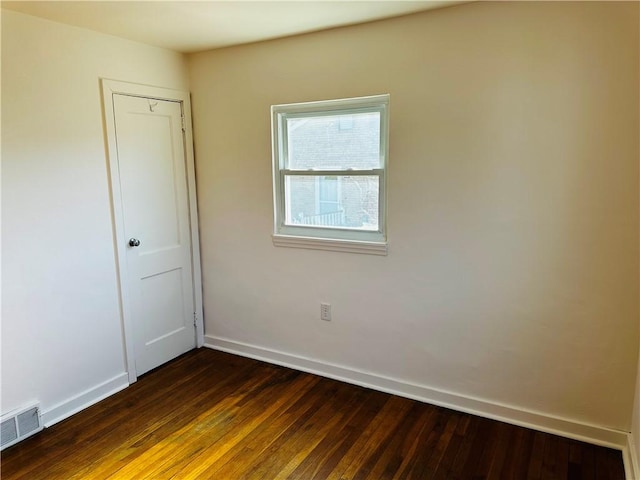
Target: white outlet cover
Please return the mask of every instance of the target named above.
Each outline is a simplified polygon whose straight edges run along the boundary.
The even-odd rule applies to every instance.
[[[321,320],[328,321],[332,320],[331,319],[331,305],[327,303],[321,303]]]

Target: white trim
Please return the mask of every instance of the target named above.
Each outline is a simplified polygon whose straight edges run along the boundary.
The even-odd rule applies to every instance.
[[[127,277],[126,253],[120,244],[124,236],[123,209],[120,184],[118,180],[120,176],[118,163],[111,153],[117,151],[117,147],[115,135],[115,117],[112,96],[116,86],[109,81],[103,79],[101,83],[103,98],[103,107],[105,127],[105,136],[107,143],[107,154],[109,170],[109,179],[114,231],[113,232],[116,257],[120,314],[123,327],[123,341],[125,349],[125,359],[129,383],[136,382],[135,359],[133,344],[133,326],[129,320],[131,316],[131,311],[128,288],[122,288],[125,283],[122,279]]]
[[[271,108],[276,108],[278,111],[287,113],[318,112],[364,108],[368,108],[383,103],[388,105],[390,94],[381,94],[381,95],[325,100],[275,105]]]
[[[191,231],[192,255],[192,269],[196,319],[196,345],[199,349],[204,343],[203,293],[199,235],[197,201],[193,135],[191,111],[190,97],[187,93],[187,101],[183,102],[183,113],[185,121],[185,139],[187,170],[187,179],[189,195],[189,204]]]
[[[327,239],[273,234],[272,238],[274,246],[322,250],[355,253],[378,255],[386,256],[388,251],[386,242],[371,242],[347,240]]]
[[[117,151],[113,95],[120,94],[180,102],[185,122],[184,138],[190,218],[192,270],[193,276],[196,342],[197,347],[204,345],[204,327],[201,270],[200,259],[195,172],[191,115],[190,96],[188,92],[106,79],[101,79],[105,135],[107,143],[107,156],[109,167],[109,177],[114,233],[114,240],[117,266],[120,315],[122,320],[126,362],[129,382],[133,384],[137,379],[135,363],[134,340],[131,307],[128,289],[123,287],[128,281],[124,227],[124,218],[119,179],[119,169],[118,162],[114,161]]]
[[[435,405],[492,419],[602,446],[623,450],[628,441],[626,432],[533,411],[449,392],[350,368],[226,339],[207,335],[205,339],[205,347],[264,361],[385,392]]]
[[[118,375],[59,404],[42,413],[42,420],[44,427],[49,427],[94,404],[120,391],[129,386],[128,377],[127,373],[122,373]]]
[[[637,451],[633,435],[630,432],[627,436],[627,442],[623,450],[623,459],[625,471],[625,476],[626,480],[640,480],[640,464],[637,455]]]

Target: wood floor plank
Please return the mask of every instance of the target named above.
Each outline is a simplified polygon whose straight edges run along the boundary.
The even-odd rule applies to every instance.
[[[362,426],[369,418],[363,418],[356,415],[360,412],[359,405],[365,400],[365,393],[364,389],[358,389],[357,394],[348,400],[335,406],[336,411],[345,410],[345,414],[338,427],[327,432],[324,437],[290,475],[293,478],[311,479],[316,478],[326,478],[337,464],[339,460],[344,453],[340,453],[348,450],[355,440],[353,430],[360,430]]]
[[[345,400],[346,390],[342,387],[338,387],[330,403],[326,398],[322,400],[321,405],[315,413],[303,422],[297,423],[290,433],[282,437],[269,457],[264,457],[258,469],[254,470],[250,478],[260,479],[265,478],[301,478],[301,471],[297,469],[303,464],[308,456],[312,455],[323,439],[333,430],[339,427],[344,420],[346,412],[336,411],[335,403],[340,403]]]
[[[447,448],[453,434],[457,426],[457,420],[456,415],[452,415],[449,410],[437,407],[422,430],[418,447],[413,456],[408,462],[411,468],[403,478],[433,478],[442,460],[442,457]]]
[[[401,453],[401,458],[402,462],[396,474],[393,478],[398,480],[415,477],[416,470],[430,468],[434,473],[437,468],[441,458],[448,445],[457,425],[458,418],[453,415],[447,417],[447,423],[444,430],[443,435],[434,435],[434,428],[440,420],[441,413],[437,407],[431,411],[427,411],[428,417],[416,425],[418,432],[414,439],[411,439],[410,447]],[[426,461],[420,465],[419,459],[423,459]]]
[[[531,455],[534,436],[534,432],[530,430],[520,427],[515,427],[515,437],[513,441],[508,444],[504,464],[501,475],[501,480],[518,479],[526,479]]]
[[[207,349],[197,349],[145,375],[129,388],[0,453],[3,480],[83,480],[186,479],[251,480],[294,479],[306,480],[405,479],[423,480],[488,479],[621,480],[625,473],[620,452],[434,406],[265,363]]]
[[[582,475],[584,480],[596,480],[596,472],[595,455],[597,448],[589,445],[583,448],[582,457]]]
[[[567,469],[567,480],[576,480],[582,478],[582,449],[580,448],[580,444],[575,441],[570,441],[569,448],[569,459]]]
[[[403,451],[411,451],[415,453],[419,443],[424,443],[423,439],[427,439],[429,434],[428,429],[425,433],[424,423],[431,417],[430,412],[423,408],[416,408],[416,405],[412,405],[412,407],[406,414],[380,443],[380,447],[371,457],[369,461],[372,468],[367,471],[367,476],[363,476],[364,470],[359,474],[360,478],[370,478],[391,479],[398,474],[402,474],[399,470],[403,465]]]
[[[481,470],[481,463],[486,456],[492,453],[491,447],[494,441],[494,430],[498,423],[484,418],[478,418],[478,428],[473,439],[469,454],[467,458],[462,471],[461,478],[484,478],[484,475],[480,474]]]
[[[535,432],[533,442],[530,458],[529,467],[527,474],[527,480],[540,480],[542,475],[544,461],[545,443],[547,439],[551,438],[551,436],[540,432]]]
[[[277,380],[271,375],[264,375],[261,382],[257,383],[254,388],[243,391],[220,402],[214,407],[202,412],[193,422],[200,427],[195,431],[187,427],[177,432],[156,448],[155,457],[150,462],[154,467],[129,478],[134,479],[152,475],[156,478],[169,478],[183,470],[191,470],[196,464],[202,467],[203,459],[210,464],[224,463],[224,458],[235,450],[233,441],[238,434],[237,427],[246,423],[259,411],[262,420],[272,413],[278,413],[278,409],[265,409],[272,395],[268,389]],[[279,395],[286,397],[290,401],[295,396],[303,394],[307,385],[296,382],[296,385],[289,385],[287,390],[280,391]],[[245,428],[262,427],[266,422],[258,422],[245,426]],[[186,456],[185,454],[194,450],[194,441],[199,449],[195,454]],[[252,404],[245,403],[249,397],[253,400]],[[215,452],[216,458],[212,456],[211,452]],[[307,376],[307,380],[313,380]],[[204,439],[204,433],[208,433]],[[121,475],[127,472],[120,472]]]
[[[335,472],[342,458],[344,458],[347,452],[351,450],[370,421],[373,415],[377,413],[388,399],[381,395],[371,398],[367,391],[367,399],[359,397],[360,405],[356,405],[354,413],[341,430],[337,431],[335,435],[325,437],[324,442],[329,442],[334,444],[334,448],[330,448],[331,454],[326,456],[325,460],[315,469],[313,478],[325,479]],[[317,449],[321,449],[321,445],[318,445]]]
[[[559,437],[559,442],[555,460],[556,472],[555,478],[568,478],[569,472],[569,451],[570,445],[569,440]]]
[[[294,406],[305,409],[300,411],[289,408],[286,423],[286,428],[280,428],[276,425],[271,430],[273,436],[269,437],[269,432],[263,432],[266,436],[258,436],[252,439],[248,438],[248,446],[253,449],[253,454],[248,455],[241,453],[235,457],[222,469],[217,470],[211,469],[205,473],[213,478],[235,478],[231,473],[237,466],[251,460],[258,467],[249,472],[252,478],[261,478],[271,468],[272,475],[286,467],[293,469],[294,465],[288,457],[275,454],[287,449],[298,454],[295,450],[297,446],[315,444],[325,439],[325,434],[332,431],[330,427],[335,425],[344,418],[336,407],[336,403],[345,405],[352,404],[356,395],[352,389],[346,389],[332,381],[321,380],[319,385],[324,392],[317,396],[315,402],[310,403],[311,408],[306,408],[309,403],[305,397],[301,398]],[[300,441],[298,435],[309,435],[306,441]],[[314,395],[320,390],[313,390]],[[270,463],[272,459],[279,461]],[[304,459],[308,458],[308,451]]]
[[[551,435],[546,439],[543,457],[542,457],[541,480],[550,480],[557,477],[556,466],[556,461],[559,444],[559,438],[554,435]]]
[[[207,450],[197,457],[186,467],[190,473],[195,478],[203,476],[204,472],[210,469],[226,454],[241,443],[250,434],[263,422],[273,415],[286,405],[296,401],[304,392],[294,387],[280,392],[277,396],[273,395],[272,401],[269,406],[268,399],[264,404],[261,402],[253,415],[245,415],[245,412],[239,405],[235,406],[237,410],[233,412],[240,417],[237,421],[230,425],[223,436],[217,441],[213,443],[208,443]]]
[[[608,467],[610,478],[615,480],[619,479],[623,479],[625,476],[624,467],[624,463],[622,459],[622,452],[612,449],[608,449],[608,457],[609,461],[607,469]]]
[[[509,445],[513,436],[516,434],[515,430],[512,426],[502,423],[498,425],[496,444],[495,450],[488,467],[488,471],[486,476],[487,480],[499,480],[501,477],[501,472],[504,467]]]
[[[466,429],[466,425],[468,424],[469,415],[459,414],[456,411],[455,415],[458,417],[456,421],[456,428],[452,435],[441,460],[434,475],[434,480],[447,480],[453,477],[452,470],[458,453],[462,444],[463,437],[463,433]],[[462,423],[466,424],[461,428]]]
[[[377,449],[379,440],[385,432],[388,432],[401,416],[410,408],[411,404],[404,399],[397,397],[391,397],[387,395],[376,392],[379,395],[384,395],[384,405],[372,417],[368,425],[358,437],[356,441],[336,466],[331,474],[327,478],[331,480],[351,480],[355,478],[361,467],[374,452]]]
[[[470,418],[464,434],[462,443],[454,461],[453,468],[450,473],[450,478],[453,480],[459,480],[463,478],[463,472],[466,465],[472,452],[472,449],[476,435],[482,419],[478,417],[472,416]]]
[[[326,383],[315,377],[308,376],[305,380],[311,379],[312,383],[306,385],[298,384],[296,388],[302,388],[306,390],[303,395],[288,408],[277,414],[271,419],[258,426],[243,442],[242,447],[228,452],[220,460],[217,464],[211,466],[205,474],[214,474],[222,478],[233,478],[239,465],[250,463],[259,464],[261,458],[267,458],[273,455],[273,451],[277,451],[279,443],[285,434],[295,428],[296,422],[305,421],[315,414],[320,405],[317,399],[331,393]],[[188,470],[187,464],[177,466],[182,470]]]

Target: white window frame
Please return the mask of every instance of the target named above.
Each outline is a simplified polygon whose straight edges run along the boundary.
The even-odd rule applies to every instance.
[[[389,94],[372,96],[323,101],[277,105],[271,106],[272,126],[273,192],[274,206],[274,232],[272,237],[274,245],[280,246],[387,255],[387,232],[386,211],[388,160],[389,104]],[[343,170],[307,170],[287,168],[287,118],[315,117],[325,115],[341,115],[356,114],[365,112],[380,112],[380,168],[373,169]],[[361,175],[378,177],[378,231],[367,231],[358,229],[292,225],[286,225],[285,177],[294,175],[315,176],[335,175],[339,176],[354,176]]]

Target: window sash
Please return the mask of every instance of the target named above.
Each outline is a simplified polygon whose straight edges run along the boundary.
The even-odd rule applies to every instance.
[[[386,220],[385,211],[386,201],[385,194],[386,190],[384,169],[374,169],[372,170],[356,170],[324,171],[314,170],[310,171],[288,170],[281,170],[278,184],[280,193],[276,197],[278,211],[276,215],[277,223],[276,234],[326,237],[331,238],[342,238],[347,239],[355,237],[343,234],[348,231],[352,234],[362,234],[363,239],[375,236],[377,241],[385,241],[384,234],[386,230]],[[322,177],[330,175],[343,176],[378,176],[378,230],[365,230],[347,227],[307,226],[292,225],[285,223],[287,217],[286,213],[287,203],[285,194],[286,190],[285,186],[286,176],[307,176]],[[322,231],[332,232],[332,235],[317,235]]]
[[[289,169],[289,159],[288,142],[289,133],[287,123],[287,119],[304,118],[312,118],[326,116],[349,115],[361,113],[380,112],[380,117],[379,134],[380,132],[379,150],[380,168],[386,168],[387,144],[386,146],[387,134],[386,104],[380,104],[375,106],[360,108],[340,108],[332,109],[314,110],[303,112],[298,111],[289,113],[280,109],[275,113],[277,125],[277,130],[280,134],[277,140],[278,149],[277,147],[278,165],[280,169]]]

